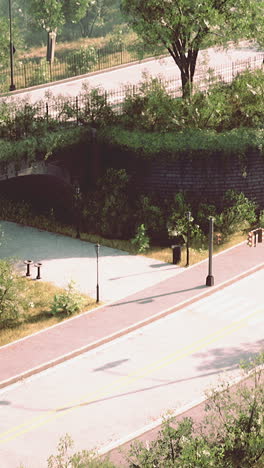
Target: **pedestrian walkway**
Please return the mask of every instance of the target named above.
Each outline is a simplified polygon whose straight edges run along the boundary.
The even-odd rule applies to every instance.
[[[42,281],[53,282],[56,286],[65,288],[73,279],[77,289],[91,297],[96,297],[97,270],[96,255],[94,244],[76,239],[13,223],[0,221],[0,230],[5,234],[1,240],[0,258],[14,258],[18,269],[21,274],[25,274],[26,270],[24,260],[28,259],[42,263],[41,272]],[[99,252],[99,258],[98,267],[99,271],[100,301],[105,302],[115,301],[132,294],[146,287],[151,286],[184,270],[178,266],[162,262],[143,256],[132,255],[120,250],[101,246]],[[31,267],[32,278],[36,278],[36,268]]]
[[[0,348],[0,388],[57,364],[103,344],[188,305],[264,267],[264,252],[263,245],[259,244],[256,248],[249,248],[245,242],[213,257],[213,273],[216,285],[212,287],[206,287],[205,282],[208,271],[208,265],[205,261],[185,269],[176,268],[170,271],[174,274],[149,286],[141,277],[141,289],[120,299],[73,318],[11,344]],[[59,236],[60,240],[58,246],[62,247],[63,241],[68,249],[67,241],[81,242]],[[65,254],[65,261],[62,266],[61,275],[69,257]],[[130,282],[134,281],[134,272],[130,278],[128,269],[127,274]],[[154,265],[160,265],[156,261]]]

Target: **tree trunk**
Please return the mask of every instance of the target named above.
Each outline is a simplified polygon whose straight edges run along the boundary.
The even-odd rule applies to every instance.
[[[182,89],[182,97],[187,99],[191,97],[193,89],[193,79],[195,71],[198,54],[199,50],[193,49],[189,49],[187,54],[186,54],[174,44],[173,48],[167,48],[173,58],[180,71],[181,75]]]
[[[47,34],[47,51],[46,60],[49,62],[53,62],[54,58],[55,51],[56,37],[56,31],[49,31]]]

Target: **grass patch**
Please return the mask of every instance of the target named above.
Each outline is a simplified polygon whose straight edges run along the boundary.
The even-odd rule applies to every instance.
[[[0,346],[4,345],[49,327],[65,320],[70,317],[63,315],[52,316],[49,310],[55,294],[65,293],[65,290],[47,282],[37,281],[33,281],[26,278],[21,278],[25,283],[25,292],[29,295],[32,306],[27,313],[26,313],[22,324],[9,328],[0,329]],[[79,313],[80,314],[98,306],[95,300],[83,294],[79,294],[84,298],[84,304]],[[76,313],[71,316],[77,315]]]
[[[172,251],[170,247],[165,248],[153,247],[145,254],[145,256],[164,262],[168,263],[172,263]],[[218,253],[236,245],[246,240],[247,234],[242,232],[238,232],[233,235],[225,242],[219,245],[214,245],[214,254]],[[193,265],[199,262],[208,258],[208,249],[198,249],[190,248],[189,253],[190,255],[189,264]],[[181,261],[179,266],[184,267],[186,264],[186,248],[185,245],[182,249]]]

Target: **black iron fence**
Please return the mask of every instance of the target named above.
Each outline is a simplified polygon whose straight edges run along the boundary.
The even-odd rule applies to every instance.
[[[66,97],[62,96],[58,97],[51,97],[45,101],[41,100],[32,105],[17,103],[12,105],[9,111],[10,118],[12,121],[12,116],[17,119],[18,111],[20,111],[22,117],[29,116],[32,111],[35,117],[47,119],[55,119],[62,122],[66,121],[79,124],[83,112],[96,112],[96,106],[102,105],[102,102],[107,104],[118,114],[122,114],[124,100],[127,95],[136,95],[140,93],[141,85],[129,85],[121,87],[117,89],[107,91],[98,89],[97,94],[101,98],[100,102],[95,100],[91,96],[91,92],[86,93],[82,93],[74,97]],[[205,70],[200,70],[195,74],[194,87],[200,90],[205,90],[215,83],[229,83],[241,72],[247,70],[253,70],[263,67],[264,54],[253,57],[247,60],[235,62],[228,66],[220,66],[213,69]],[[180,79],[174,77],[167,80],[158,78],[173,98],[181,97],[182,93]],[[149,86],[152,86],[150,81]]]
[[[104,47],[96,50],[92,47],[81,47],[80,50],[61,58],[55,58],[53,62],[49,62],[44,59],[29,60],[21,60],[15,61],[14,68],[14,83],[17,89],[21,89],[64,79],[85,74],[90,72],[94,72],[135,61],[139,59],[138,52],[132,47],[125,47],[122,43],[121,45]],[[8,92],[10,84],[10,68],[0,68],[0,93]],[[141,58],[145,58],[152,55],[150,52],[141,51]]]

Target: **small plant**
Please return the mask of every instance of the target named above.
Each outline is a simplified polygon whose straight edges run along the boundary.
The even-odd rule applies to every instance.
[[[135,237],[131,240],[131,242],[135,247],[136,248],[138,253],[144,253],[149,247],[149,238],[146,233],[146,229],[144,224],[142,224],[137,227],[137,228]]]
[[[52,315],[65,314],[69,316],[79,311],[84,305],[84,299],[80,293],[76,290],[74,281],[70,281],[67,288],[64,293],[59,294],[55,294],[51,307],[50,312]]]
[[[79,452],[71,454],[68,452],[72,451],[74,444],[72,438],[67,434],[60,439],[58,446],[58,451],[57,455],[52,455],[47,459],[48,464],[48,468],[114,468],[116,467],[106,458],[103,458],[97,455],[96,451],[91,451],[83,450]]]

